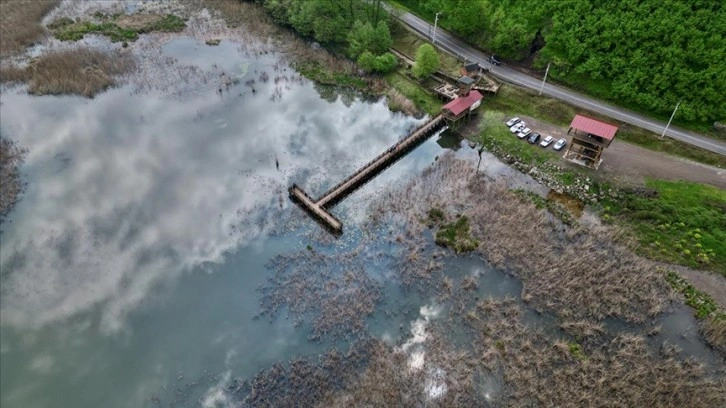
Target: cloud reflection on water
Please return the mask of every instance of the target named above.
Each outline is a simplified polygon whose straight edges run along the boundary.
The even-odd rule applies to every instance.
[[[2,132],[30,149],[24,169],[29,185],[2,237],[0,260],[3,271],[1,323],[35,327],[100,307],[102,331],[113,332],[121,328],[126,314],[137,306],[154,286],[205,262],[220,262],[225,253],[266,233],[265,228],[279,221],[279,197],[293,180],[316,188],[336,183],[344,174],[373,157],[392,141],[402,136],[415,120],[390,113],[382,102],[370,104],[357,101],[347,106],[342,102],[328,103],[321,99],[309,83],[286,84],[281,101],[272,102],[269,97],[277,85],[270,83],[255,95],[240,85],[227,94],[207,93],[183,101],[146,95],[132,95],[128,88],[114,89],[92,100],[70,97],[31,97],[24,95],[2,94]],[[244,222],[261,216],[266,222]]]

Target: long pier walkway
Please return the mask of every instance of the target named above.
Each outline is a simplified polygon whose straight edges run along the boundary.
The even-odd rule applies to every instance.
[[[295,184],[289,190],[289,194],[292,200],[334,233],[338,234],[342,233],[343,223],[332,215],[328,210],[403,157],[446,125],[443,116],[440,114],[419,127],[351,175],[329,190],[316,200],[312,199],[302,188]]]

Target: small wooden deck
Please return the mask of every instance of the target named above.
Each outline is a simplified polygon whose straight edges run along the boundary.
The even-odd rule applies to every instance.
[[[332,207],[403,157],[446,125],[442,115],[440,114],[412,132],[348,177],[322,195],[319,199],[314,200],[301,188],[295,184],[289,189],[290,198],[332,232],[338,234],[342,233],[342,223],[327,210]]]

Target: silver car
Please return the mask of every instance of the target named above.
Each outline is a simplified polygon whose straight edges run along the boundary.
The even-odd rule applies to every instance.
[[[557,151],[561,150],[565,146],[567,142],[566,139],[560,139],[554,144],[553,149]]]
[[[517,117],[515,117],[506,122],[506,126],[511,128],[513,126],[521,121],[521,119]]]
[[[555,139],[551,136],[547,136],[540,142],[540,146],[545,148],[551,144],[554,140]]]
[[[517,133],[526,127],[526,123],[524,121],[520,121],[511,127],[510,128],[511,133]]]
[[[522,139],[526,137],[532,132],[531,129],[527,128],[525,128],[521,130],[517,135],[518,138]]]

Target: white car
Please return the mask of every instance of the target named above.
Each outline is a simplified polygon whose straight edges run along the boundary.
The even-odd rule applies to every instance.
[[[518,134],[517,132],[517,137],[521,139],[525,138],[526,137],[532,132],[531,129],[527,128],[523,128]]]
[[[555,139],[551,136],[547,136],[540,142],[540,146],[545,148],[551,144],[554,140]]]
[[[511,128],[513,126],[521,121],[521,119],[517,117],[515,117],[506,122],[506,126]]]
[[[553,147],[554,150],[558,151],[562,149],[566,144],[567,143],[566,139],[559,139],[555,144]]]
[[[510,127],[511,134],[512,133],[517,133],[526,127],[526,123],[522,121],[521,121]]]

